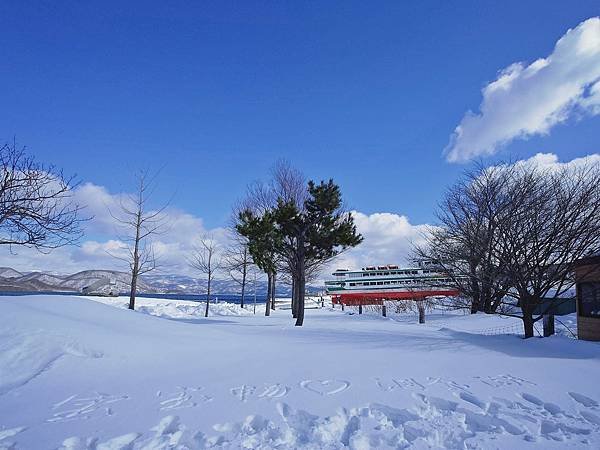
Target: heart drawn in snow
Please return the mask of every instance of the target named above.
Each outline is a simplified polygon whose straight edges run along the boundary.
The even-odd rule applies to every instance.
[[[300,382],[300,386],[305,389],[322,396],[329,395],[333,395],[341,392],[349,388],[350,384],[348,381],[342,380],[329,379],[327,380],[305,380]]]

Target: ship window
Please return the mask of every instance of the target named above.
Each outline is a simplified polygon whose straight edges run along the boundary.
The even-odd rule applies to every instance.
[[[377,282],[377,285],[383,285],[383,282]]]
[[[350,286],[354,286],[357,284],[353,283],[350,283]]]
[[[390,285],[390,281],[385,281],[385,285]]]

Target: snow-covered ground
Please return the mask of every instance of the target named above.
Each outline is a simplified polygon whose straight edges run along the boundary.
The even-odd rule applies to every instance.
[[[271,318],[242,312],[234,305],[211,305],[211,318],[203,318],[203,304],[139,298],[139,311],[124,310],[126,299],[38,296],[0,298],[0,448],[33,449],[64,449],[325,448],[509,448],[600,448],[600,344],[578,341],[563,336],[525,341],[513,335],[483,335],[484,330],[507,329],[518,322],[496,317],[431,314],[426,325],[418,325],[413,315],[387,320],[373,314],[357,315],[328,308],[308,310],[304,328],[295,328],[287,310],[277,310]]]

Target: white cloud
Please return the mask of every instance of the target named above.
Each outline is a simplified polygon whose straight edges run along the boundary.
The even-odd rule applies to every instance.
[[[589,167],[593,165],[600,165],[600,154],[597,153],[578,158],[576,158],[566,162],[560,162],[558,155],[551,153],[537,153],[537,154],[527,159],[517,161],[513,164],[517,166],[532,166],[544,170],[555,171],[565,169],[569,170],[584,167]]]
[[[111,269],[127,271],[128,267],[126,263],[110,255],[125,256],[124,243],[119,236],[127,233],[109,213],[109,207],[113,214],[118,214],[120,201],[127,202],[128,195],[124,193],[112,194],[105,187],[86,182],[74,191],[75,201],[82,205],[87,205],[83,215],[93,218],[83,224],[86,237],[78,246],[69,246],[56,249],[46,254],[41,253],[34,249],[12,247],[12,254],[6,246],[0,246],[0,265],[12,267],[20,271],[44,270],[59,273],[70,273],[90,269]],[[164,272],[182,274],[191,273],[187,263],[187,257],[194,245],[200,237],[208,233],[212,234],[218,242],[226,244],[226,230],[222,228],[206,229],[201,218],[171,206],[165,210],[168,226],[163,234],[157,235],[153,243],[155,252],[159,257],[159,265]]]
[[[124,243],[118,237],[118,225],[108,212],[107,207],[111,207],[116,211],[120,200],[124,198],[125,194],[112,194],[104,187],[86,183],[77,189],[75,196],[80,203],[87,205],[87,213],[95,217],[84,225],[86,233],[89,237],[83,241],[79,247],[72,246],[56,249],[48,254],[42,254],[35,250],[22,248],[13,249],[18,254],[10,254],[7,248],[0,248],[0,265],[9,266],[21,271],[41,270],[62,273],[69,273],[89,269],[106,269],[127,270],[127,264],[114,258],[110,255],[124,255],[123,250]],[[411,224],[406,216],[390,213],[377,213],[369,215],[353,211],[358,230],[365,238],[361,245],[345,253],[332,263],[331,268],[346,266],[355,268],[370,264],[406,263],[412,241],[418,241],[428,226]],[[193,274],[187,263],[188,255],[201,236],[210,233],[221,245],[226,245],[228,231],[224,228],[206,229],[201,218],[175,208],[169,208],[166,212],[170,225],[167,232],[157,237],[154,243],[154,248],[160,259],[161,270],[166,273]],[[324,277],[329,273],[330,267],[324,271]]]
[[[344,253],[333,261],[322,275],[327,278],[330,272],[338,268],[359,268],[368,265],[399,264],[405,264],[409,262],[412,244],[422,242],[423,236],[429,229],[430,225],[413,225],[406,216],[392,213],[376,213],[369,215],[360,212],[352,211],[359,232],[363,235],[364,241],[358,246]]]
[[[479,113],[467,112],[455,130],[444,152],[449,162],[464,162],[478,156],[493,154],[502,146],[515,139],[525,139],[534,135],[545,135],[556,125],[574,116],[600,114],[600,17],[593,17],[579,24],[576,28],[568,30],[557,42],[553,51],[548,57],[539,59],[528,65],[516,63],[501,71],[498,78],[483,89],[483,98]]]

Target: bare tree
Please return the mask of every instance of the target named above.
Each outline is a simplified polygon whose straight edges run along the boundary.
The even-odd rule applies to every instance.
[[[425,244],[414,246],[414,255],[416,259],[428,259],[435,260],[451,279],[454,286],[461,294],[461,298],[453,300],[452,305],[469,308],[471,313],[481,312],[492,313],[497,311],[510,287],[501,265],[494,251],[501,237],[500,228],[503,221],[509,220],[511,206],[508,199],[504,194],[510,182],[510,173],[515,166],[501,166],[488,168],[478,165],[475,169],[466,173],[463,178],[447,191],[436,213],[440,226],[432,227],[423,235]]]
[[[191,267],[206,276],[207,281],[206,304],[205,317],[208,317],[212,282],[215,276],[223,267],[223,263],[220,245],[219,245],[212,235],[206,235],[201,238],[199,243],[193,250],[188,262]]]
[[[511,174],[510,189],[506,189],[507,204],[511,205],[509,220],[501,220],[500,238],[494,249],[495,257],[499,260],[506,278],[511,287],[507,294],[521,311],[520,317],[523,321],[526,338],[534,335],[534,324],[548,312],[552,304],[543,300],[561,298],[574,287],[573,262],[600,250],[600,164],[576,167],[565,167],[559,170],[544,170],[528,165],[518,166]]]
[[[565,167],[559,170],[542,169],[531,164],[518,163],[486,168],[481,167],[447,193],[440,212],[441,226],[432,232],[425,250],[420,255],[436,259],[446,270],[463,296],[472,299],[472,309],[522,318],[525,337],[533,337],[534,324],[550,311],[552,303],[547,300],[565,296],[573,287],[573,261],[600,250],[600,165]]]
[[[118,237],[125,243],[125,255],[109,253],[114,257],[123,261],[129,265],[131,276],[129,309],[135,309],[135,301],[139,277],[157,268],[157,259],[151,237],[164,233],[167,227],[167,221],[164,212],[168,205],[166,204],[157,209],[150,209],[149,202],[154,192],[155,180],[156,175],[152,176],[146,171],[141,171],[136,174],[136,188],[135,192],[120,199],[117,211],[108,211],[125,234]]]
[[[246,288],[250,269],[253,264],[253,260],[248,247],[248,240],[236,233],[232,239],[231,243],[227,249],[224,256],[223,265],[228,272],[231,279],[240,286],[241,294],[240,306],[244,309]]]
[[[0,245],[31,247],[43,252],[59,247],[77,243],[83,234],[81,226],[83,220],[80,216],[82,207],[74,201],[73,192],[78,184],[73,177],[66,177],[63,173],[52,166],[45,166],[37,162],[14,142],[0,146]]]

